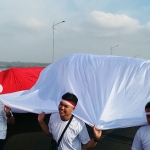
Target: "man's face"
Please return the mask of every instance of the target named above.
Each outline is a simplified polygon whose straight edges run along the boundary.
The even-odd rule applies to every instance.
[[[58,107],[59,113],[61,117],[67,116],[71,114],[74,109],[75,108],[71,106],[62,101],[61,101]]]
[[[146,115],[147,121],[149,125],[150,123],[150,115]]]

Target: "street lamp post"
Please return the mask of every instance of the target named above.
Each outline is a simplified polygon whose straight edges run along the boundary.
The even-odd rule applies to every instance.
[[[55,28],[54,27],[59,24],[62,23],[66,22],[64,21],[60,21],[62,22],[59,22],[55,24],[53,22],[53,27],[52,25],[53,31],[53,47],[52,60],[52,64],[54,60],[54,30]]]
[[[118,45],[114,46],[111,46],[111,56],[112,54],[113,48],[120,46]]]

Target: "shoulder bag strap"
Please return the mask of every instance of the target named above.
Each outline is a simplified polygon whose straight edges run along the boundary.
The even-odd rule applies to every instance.
[[[72,115],[69,121],[63,131],[58,141],[58,147],[59,145],[61,140],[65,132],[73,118],[74,115]]]

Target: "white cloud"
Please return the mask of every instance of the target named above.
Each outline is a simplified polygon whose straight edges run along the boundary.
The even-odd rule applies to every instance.
[[[27,18],[29,19],[20,20],[20,23],[24,26],[25,26],[30,29],[33,30],[42,30],[46,28],[47,26],[47,25],[44,21],[36,19],[37,18]]]
[[[150,22],[149,23],[148,21],[147,26],[150,30]]]
[[[107,13],[99,11],[93,11],[92,13],[91,11],[91,16],[98,25],[103,27],[106,28],[116,28],[125,29],[126,31],[130,31],[134,30],[133,31],[139,27],[139,23],[138,20],[134,19],[131,18],[124,14],[120,15],[119,13],[119,15],[117,14]]]

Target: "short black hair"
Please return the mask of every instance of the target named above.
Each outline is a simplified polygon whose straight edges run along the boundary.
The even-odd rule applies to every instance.
[[[70,101],[74,102],[75,106],[77,104],[78,100],[78,98],[76,97],[77,96],[71,93],[68,92],[66,93],[62,96],[62,99],[66,100],[70,100]]]
[[[148,102],[145,107],[145,111],[147,109],[150,109],[150,102]]]

